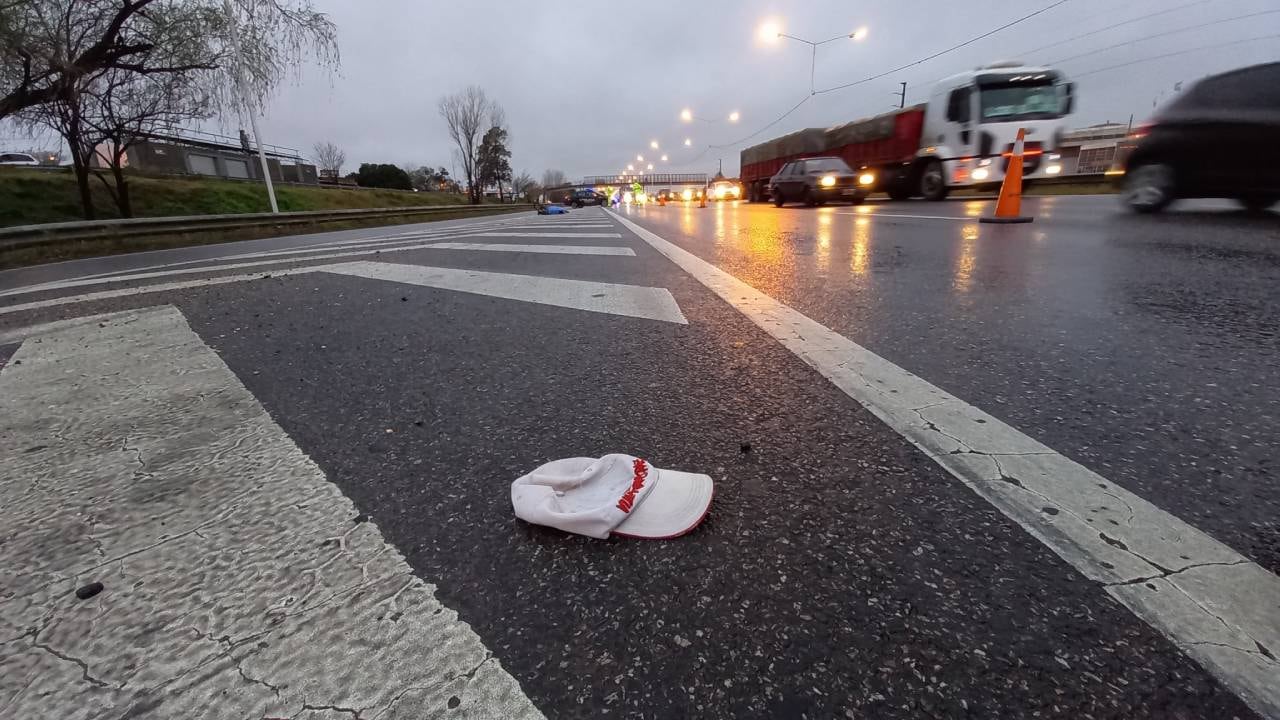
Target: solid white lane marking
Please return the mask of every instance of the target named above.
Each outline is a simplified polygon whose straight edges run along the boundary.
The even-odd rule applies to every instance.
[[[615,228],[619,226],[612,223],[577,223],[566,226],[573,228]],[[533,223],[522,225],[507,225],[508,228],[515,229],[541,229],[548,227],[548,223]],[[565,227],[566,225],[554,225],[554,227]]]
[[[327,272],[416,285],[561,307],[683,324],[688,324],[675,300],[667,289],[618,284],[502,273],[373,262],[353,262],[315,269]]]
[[[509,252],[526,252],[530,253],[623,256],[633,257],[635,253],[632,249],[623,247],[515,244],[439,242],[429,245],[427,249]]]
[[[0,373],[0,458],[0,524],[6,535],[0,549],[6,591],[0,605],[6,637],[0,686],[5,718],[68,718],[86,715],[86,703],[124,716],[191,717],[194,708],[216,707],[226,717],[295,717],[315,706],[337,707],[356,717],[438,717],[456,710],[464,717],[543,718],[469,625],[436,598],[436,587],[421,580],[373,522],[357,521],[358,509],[279,426],[232,372],[172,307],[119,313],[98,323],[49,333],[23,344]],[[69,588],[99,579],[106,590],[90,600],[68,602]]]
[[[363,247],[376,248],[427,239],[468,237],[468,233],[450,232],[416,233],[405,237],[395,236],[382,236],[317,244],[309,246],[226,255],[155,265],[145,266],[103,273],[73,277],[56,282],[64,285],[83,280],[102,278],[114,278],[146,271],[154,271],[210,263],[215,263],[252,258],[267,258],[311,254],[320,254],[336,250],[351,250]]]
[[[483,232],[471,234],[472,236],[487,237],[536,237],[559,238],[619,238],[622,236],[618,233],[605,233],[593,232],[577,233],[555,232],[531,232],[521,231],[519,232]]]
[[[283,269],[266,272],[233,275],[140,286],[60,297],[4,307],[0,307],[0,316],[25,311],[118,298],[151,293],[180,290],[262,279],[268,277],[277,277],[315,272],[318,266],[311,266],[301,268]]]
[[[380,243],[369,248],[317,254],[304,257],[293,257],[218,264],[189,268],[150,271],[107,277],[58,281],[8,290],[0,292],[0,298],[44,291],[77,288],[119,282],[126,282],[175,276],[217,272],[254,267],[263,267],[283,264],[369,255],[376,252],[384,254],[430,248],[435,243],[423,242],[403,245]],[[478,234],[450,234],[451,238],[474,237]],[[0,308],[0,313],[6,312],[6,308]]]
[[[499,222],[477,221],[473,223],[460,224],[444,227],[427,227],[394,234],[385,234],[315,243],[276,249],[216,256],[192,260],[146,265],[115,271],[73,276],[56,282],[65,283],[161,269],[255,257],[269,257],[293,254],[301,254],[335,249],[377,245],[438,237],[464,237],[475,231],[496,229],[509,226],[510,221]],[[46,283],[39,287],[46,287],[53,283]],[[31,288],[19,288],[28,292]]]
[[[1280,579],[1217,540],[971,405],[895,365],[622,216],[617,217],[624,224],[947,470],[1135,613],[1156,628],[1263,715],[1280,716]]]

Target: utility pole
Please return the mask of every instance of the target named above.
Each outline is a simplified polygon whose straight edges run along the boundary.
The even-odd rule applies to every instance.
[[[899,108],[901,109],[905,108],[905,102],[907,83],[905,82],[900,82],[901,87]]]
[[[241,63],[243,56],[238,35],[237,16],[230,0],[224,0],[224,7],[228,22],[230,39],[235,56],[233,76],[245,110],[249,117],[251,127],[258,152],[263,177],[267,188],[272,214],[278,214],[279,210],[258,124],[252,97],[246,90],[243,70]]]

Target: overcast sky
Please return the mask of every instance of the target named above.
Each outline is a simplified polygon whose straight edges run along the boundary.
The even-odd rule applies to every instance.
[[[908,82],[908,101],[919,101],[935,78],[1003,58],[1053,64],[1080,80],[1075,126],[1150,114],[1153,100],[1172,93],[1173,84],[1234,67],[1280,59],[1280,38],[1188,53],[1089,75],[1090,70],[1193,48],[1280,33],[1280,12],[1203,26],[1227,18],[1280,9],[1278,0],[1136,0],[1072,0],[972,45],[870,83],[815,97],[794,114],[749,141],[739,143],[808,95],[810,47],[788,40],[768,47],[757,40],[757,28],[770,18],[791,34],[816,41],[867,26],[866,40],[833,42],[817,50],[817,85],[820,89],[862,78],[926,57],[1057,1],[1035,0],[852,2],[848,0],[651,2],[573,2],[393,0],[313,0],[338,26],[343,65],[335,76],[307,69],[297,85],[284,88],[265,109],[264,140],[309,152],[315,141],[331,140],[346,150],[350,170],[361,162],[450,165],[451,145],[436,108],[440,96],[476,83],[507,110],[514,168],[537,176],[552,166],[574,176],[617,172],[657,138],[669,156],[671,170],[714,172],[721,157],[727,174],[736,174],[740,147],[804,127],[830,125],[889,110],[900,81]],[[1179,5],[1185,8],[1038,51],[1043,46]],[[681,124],[678,112],[687,106],[713,123]],[[733,109],[742,114],[736,127],[722,122]],[[1183,28],[1195,29],[1149,40],[1137,39]]]

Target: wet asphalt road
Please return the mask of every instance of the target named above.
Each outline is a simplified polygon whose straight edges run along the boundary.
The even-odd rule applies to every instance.
[[[1032,225],[1000,227],[973,221],[990,210],[991,202],[901,203],[803,208],[730,203],[708,207],[650,207],[632,211],[632,218],[856,342],[1007,422],[1219,538],[1273,572],[1280,571],[1280,474],[1275,447],[1280,417],[1280,214],[1249,216],[1222,202],[1187,203],[1155,218],[1128,215],[1111,196],[1028,198],[1023,211],[1036,217]]]
[[[173,303],[285,430],[455,610],[548,717],[873,717],[1252,718],[1254,713],[1165,639],[625,228],[617,240],[492,237],[484,240],[631,247],[634,259],[423,249],[342,258],[667,288],[689,321],[682,325],[324,273],[265,278],[0,314],[0,331],[79,315]],[[809,209],[738,205],[635,209],[628,217],[881,355],[995,415],[1212,534],[1274,572],[1280,562],[1280,511],[1271,443],[1277,432],[1276,294],[1280,236],[1278,220],[1196,213],[1150,219],[1115,217],[1111,198],[1063,198],[1027,203],[1038,219],[1031,227],[995,228],[971,222],[985,203],[895,204]],[[525,525],[510,516],[509,481],[547,459],[616,451],[642,453],[658,466],[708,472],[718,484],[712,514],[694,534],[672,543],[594,541]],[[5,286],[195,259],[207,269],[179,279],[247,272],[208,258],[353,239],[347,233],[78,264],[3,276]],[[88,291],[53,288],[0,300],[1,307]],[[333,262],[300,255],[257,272]],[[131,281],[93,286],[94,291],[137,286]]]

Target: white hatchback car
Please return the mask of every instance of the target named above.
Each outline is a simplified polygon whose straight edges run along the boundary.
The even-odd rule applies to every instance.
[[[0,156],[0,165],[11,166],[38,166],[41,164],[32,156],[25,153],[2,153]]]

